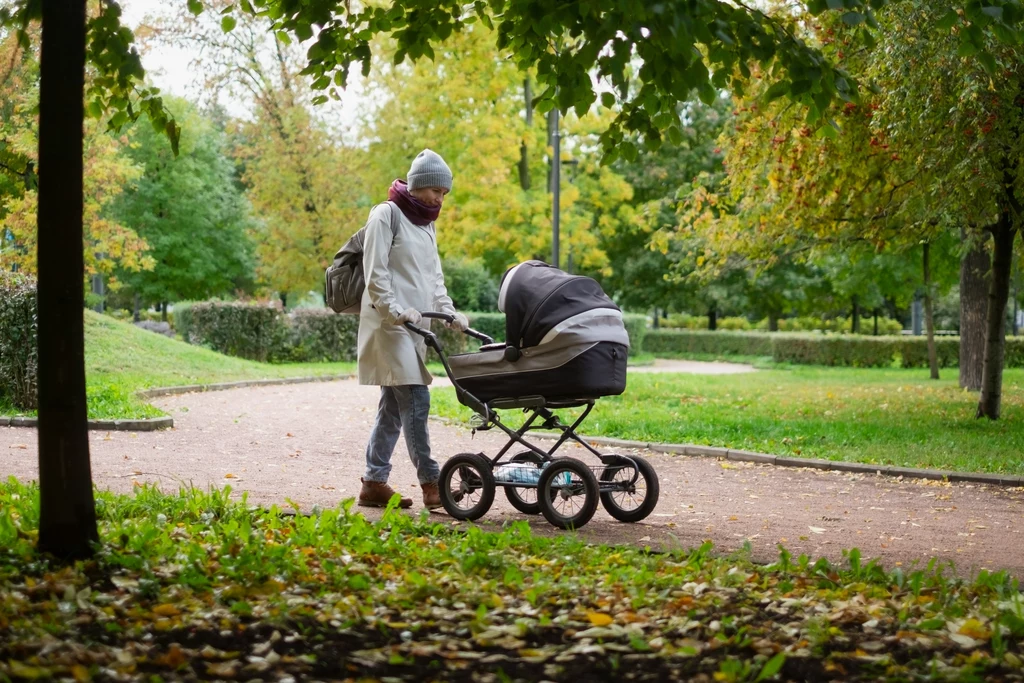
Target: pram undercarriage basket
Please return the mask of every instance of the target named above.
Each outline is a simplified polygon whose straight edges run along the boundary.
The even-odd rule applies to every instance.
[[[460,402],[474,411],[474,430],[500,428],[510,439],[493,458],[480,453],[462,453],[449,458],[441,468],[439,487],[444,510],[457,519],[474,520],[483,516],[492,505],[497,487],[502,487],[511,505],[525,514],[542,514],[552,525],[565,529],[582,527],[594,516],[599,502],[615,520],[636,523],[651,514],[658,502],[659,482],[653,467],[641,456],[599,452],[576,433],[601,397],[620,394],[625,390],[628,341],[619,310],[592,279],[569,275],[540,262],[525,262],[505,275],[498,306],[507,313],[507,339],[518,339],[517,343],[494,344],[490,337],[470,329],[465,332],[485,343],[479,352],[447,356],[434,333],[408,324],[438,354]],[[554,456],[568,442],[577,443],[601,462],[592,466],[576,458]],[[535,430],[553,431],[557,437],[551,447],[541,448],[524,437]],[[514,429],[503,422],[498,411],[518,409],[528,414],[522,425]],[[568,425],[554,411],[565,409],[580,411]],[[447,314],[424,312],[423,316],[451,320]]]

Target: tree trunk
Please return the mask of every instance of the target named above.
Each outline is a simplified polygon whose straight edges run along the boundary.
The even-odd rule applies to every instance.
[[[852,309],[851,333],[856,334],[860,333],[860,312],[859,303],[857,295],[853,295],[851,299]]]
[[[777,332],[778,330],[779,315],[773,312],[769,312],[768,317],[768,330],[771,332]]]
[[[713,331],[717,330],[717,307],[713,305],[708,308],[708,330]]]
[[[1005,324],[1005,313],[1009,292],[1009,285],[1012,262],[1013,242],[1017,231],[1009,211],[1004,211],[994,229],[992,271],[989,287],[985,348],[983,365],[981,393],[976,418],[987,417],[993,420],[997,420],[1000,414]]]
[[[168,315],[167,314],[167,309],[168,305],[166,301],[160,303],[161,314],[161,318],[162,322],[167,322]]]
[[[521,189],[525,190],[529,190],[531,186],[529,167],[529,162],[528,147],[526,143],[526,135],[524,135],[520,148],[519,174]],[[526,132],[528,134],[532,127],[533,116],[531,82],[528,76],[523,82],[526,119]]]
[[[84,70],[85,60],[85,0],[48,0],[42,4],[39,119],[38,270],[38,357],[39,361],[38,414],[39,481],[40,491],[39,550],[66,559],[89,558],[98,539],[91,474],[87,425],[84,348],[83,167]]]
[[[923,274],[925,319],[927,338],[927,345],[930,373],[930,378],[936,380],[940,379],[934,333],[933,302],[930,267],[930,244],[926,242],[923,246]]]
[[[140,311],[141,307],[141,299],[140,295],[137,291],[133,297],[133,321],[137,323],[141,321],[141,315]]]
[[[878,336],[879,332],[878,331],[879,309],[876,307],[873,311],[873,336]]]
[[[991,259],[988,248],[988,236],[985,232],[985,238],[974,245],[970,251],[965,254],[961,262],[960,275],[959,386],[972,391],[980,391],[982,384],[982,372],[985,344],[985,320]],[[961,228],[961,241],[967,241],[967,231]]]
[[[654,307],[654,313],[652,323],[652,329],[660,329],[659,320],[659,311],[658,307]]]

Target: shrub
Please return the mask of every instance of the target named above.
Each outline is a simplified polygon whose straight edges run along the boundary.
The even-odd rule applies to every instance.
[[[224,354],[263,362],[288,358],[287,345],[288,330],[279,310],[268,305],[237,302],[210,301],[199,303],[175,305],[175,325],[178,332],[189,343],[203,345]]]
[[[38,375],[36,285],[32,278],[16,274],[0,273],[0,395],[6,396],[15,407],[21,410],[34,410],[37,406]]]
[[[638,314],[624,314],[623,319],[630,341],[630,355],[635,355],[641,353],[644,348],[644,341],[648,332],[647,327],[648,320],[646,315]]]
[[[322,362],[354,361],[356,357],[359,320],[358,315],[339,315],[327,309],[304,308],[295,310],[286,317],[287,327],[286,343],[280,349],[275,349],[273,360],[288,360],[296,362]]]
[[[775,334],[741,332],[673,329],[665,330],[647,330],[643,342],[642,351],[659,355],[673,355],[696,354],[723,355],[767,356],[772,355],[771,341]]]
[[[496,311],[499,286],[497,281],[487,270],[481,261],[461,258],[444,259],[443,266],[446,288],[457,309],[461,311]]]

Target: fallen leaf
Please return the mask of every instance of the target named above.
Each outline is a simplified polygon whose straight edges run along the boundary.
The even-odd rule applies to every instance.
[[[27,449],[27,445],[25,444],[12,444],[8,447],[11,449]]]
[[[226,479],[234,479],[238,477],[232,473],[228,473],[223,477]]]
[[[613,618],[608,614],[600,612],[588,612],[587,617],[594,626],[607,626],[613,622]]]
[[[816,534],[821,534],[826,533],[826,529],[820,527],[810,526],[808,527],[810,531]]]

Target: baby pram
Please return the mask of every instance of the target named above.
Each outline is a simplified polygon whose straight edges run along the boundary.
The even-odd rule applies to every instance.
[[[590,521],[600,501],[611,516],[622,522],[637,522],[651,514],[659,498],[659,481],[653,468],[644,458],[618,454],[602,454],[575,433],[600,397],[620,394],[625,390],[628,338],[619,309],[592,278],[571,275],[540,261],[527,261],[509,270],[503,278],[498,301],[499,310],[506,314],[506,342],[494,343],[489,336],[470,329],[465,333],[484,342],[477,352],[447,356],[434,333],[407,323],[408,328],[424,337],[428,346],[437,352],[461,403],[474,411],[474,431],[498,427],[510,437],[508,442],[492,459],[481,453],[462,453],[449,458],[440,471],[440,497],[445,510],[456,519],[478,520],[492,505],[497,486],[502,487],[511,505],[525,514],[541,514],[557,528],[578,528]],[[557,450],[569,440],[577,442],[602,462],[594,467],[572,457],[553,457]],[[529,431],[540,429],[561,432],[553,446],[544,450],[523,438]],[[516,430],[503,423],[497,411],[517,408],[530,415]],[[567,426],[553,410],[582,408],[582,412]],[[427,312],[423,316],[451,320],[451,315]],[[506,458],[512,449],[526,449]]]

